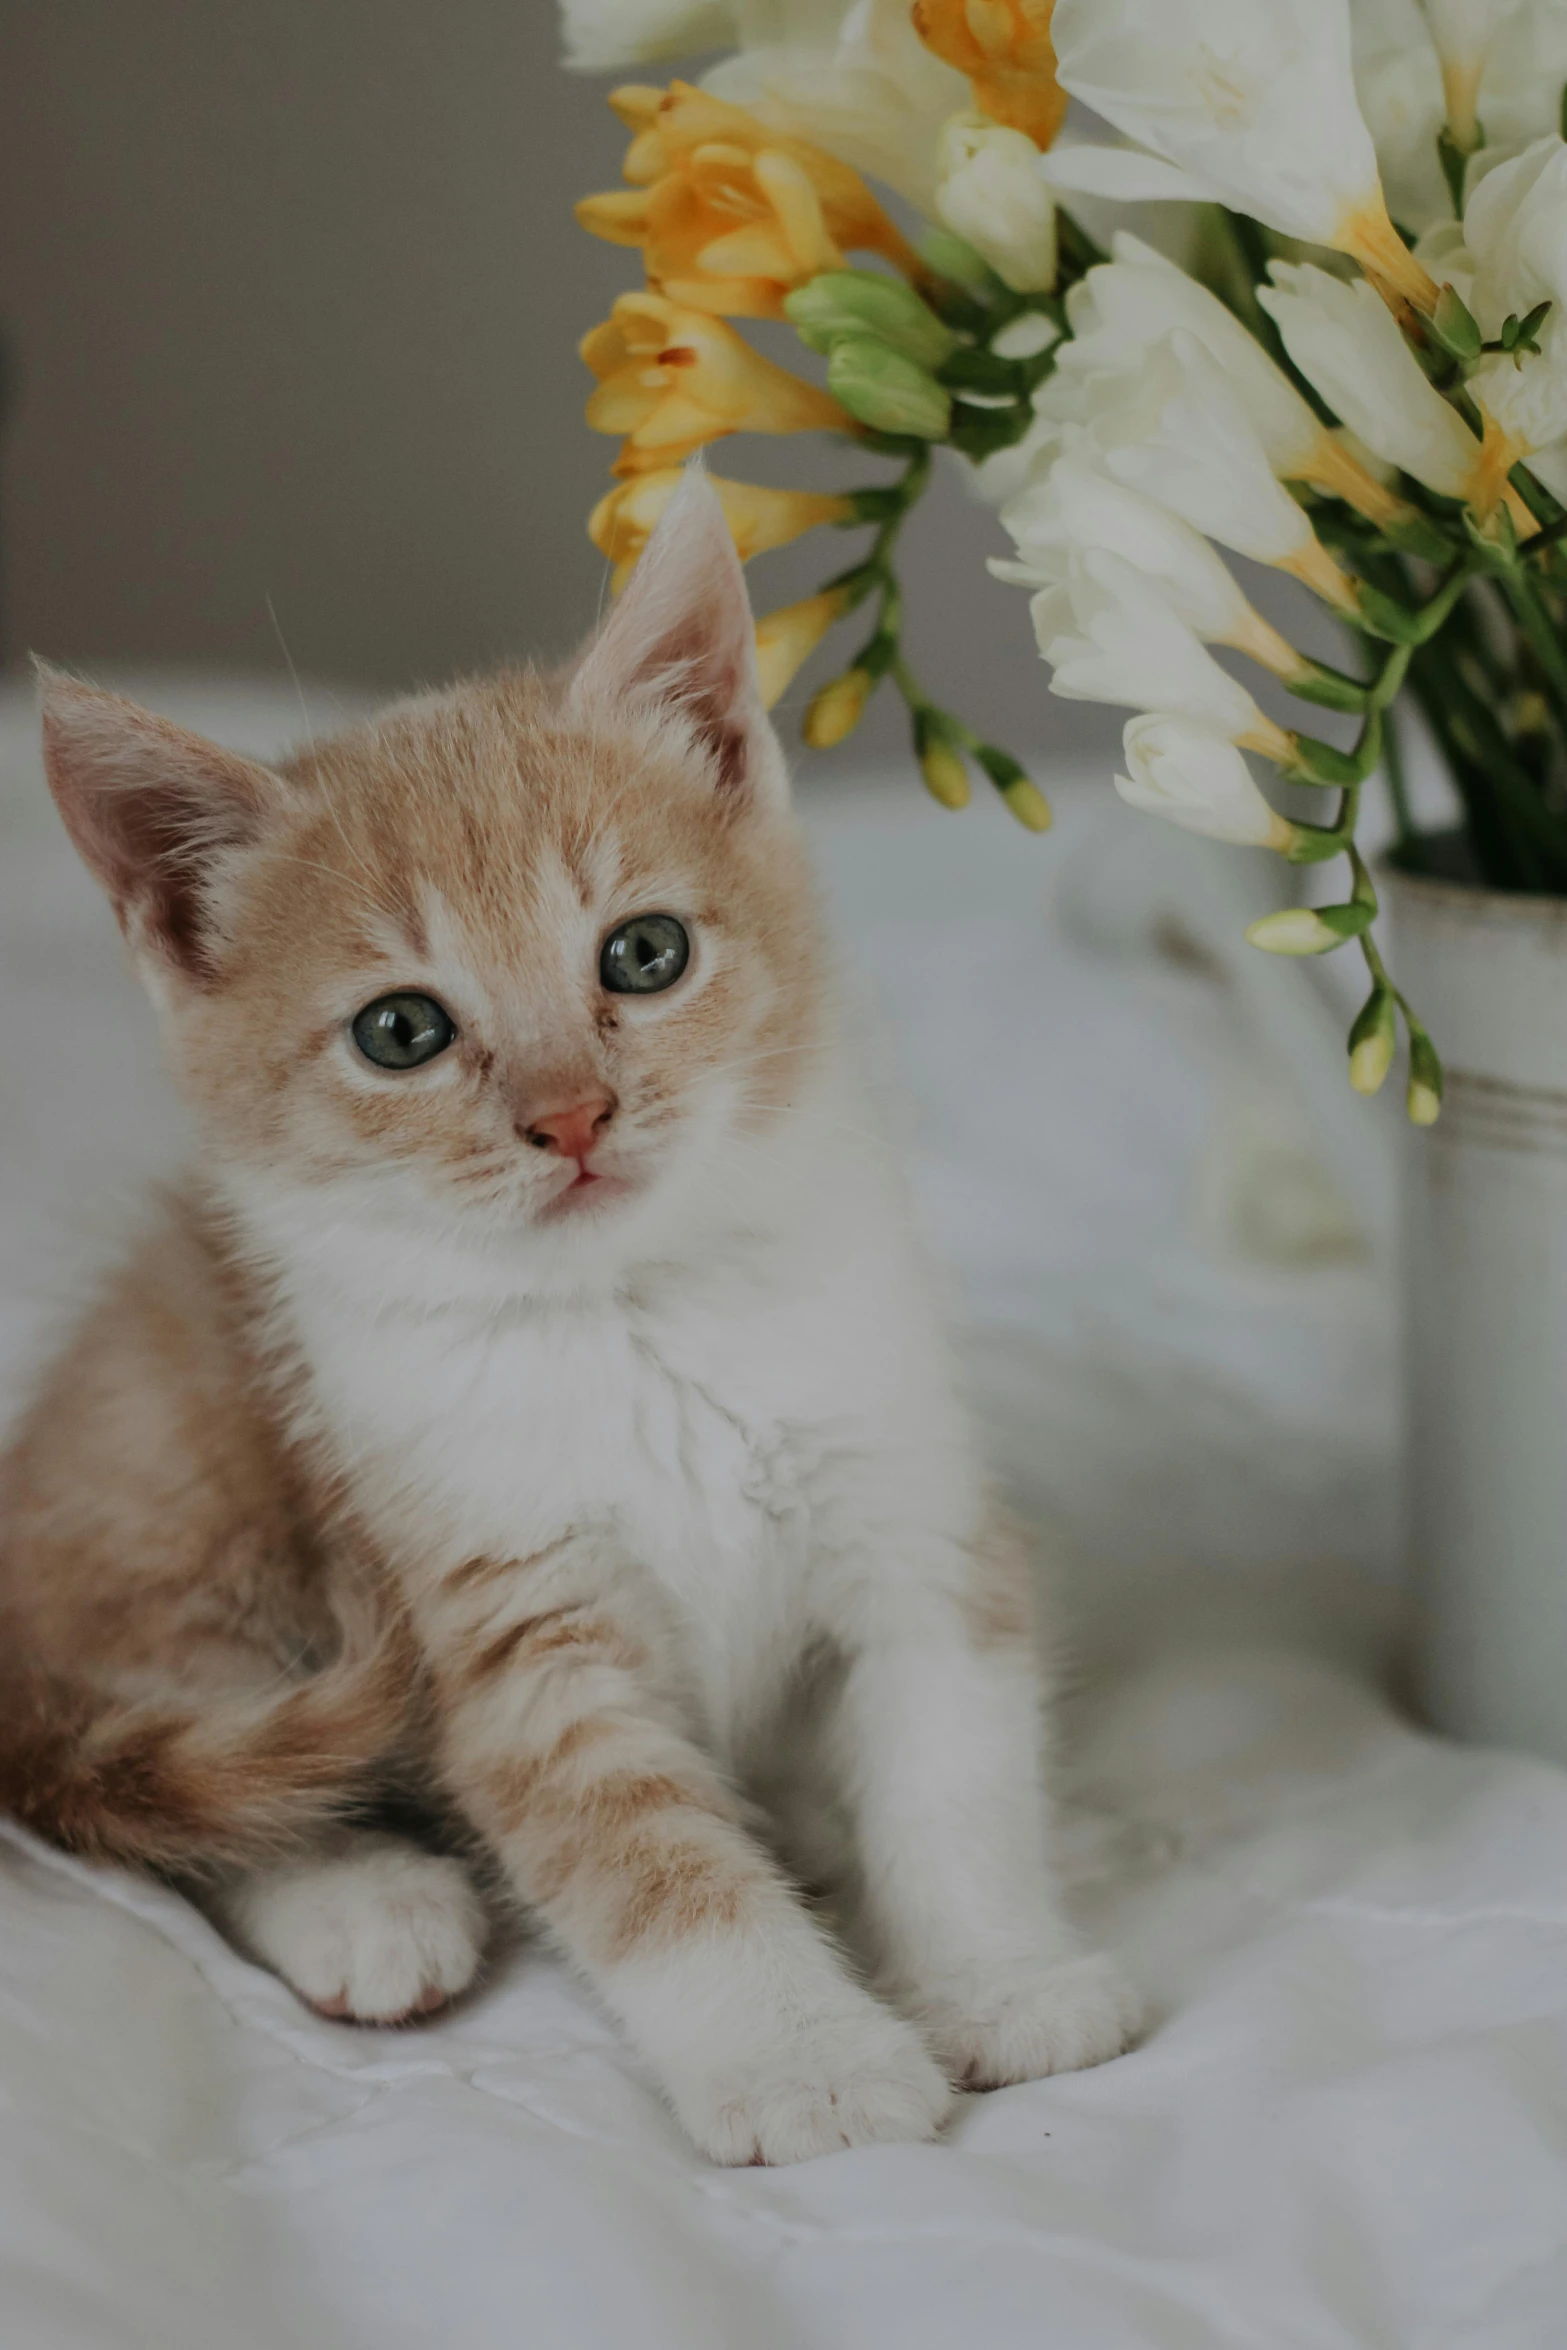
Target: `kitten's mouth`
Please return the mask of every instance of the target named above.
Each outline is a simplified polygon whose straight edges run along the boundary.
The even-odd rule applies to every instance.
[[[540,1209],[541,1218],[555,1220],[608,1204],[626,1194],[632,1188],[626,1179],[594,1170],[578,1162],[571,1180]]]

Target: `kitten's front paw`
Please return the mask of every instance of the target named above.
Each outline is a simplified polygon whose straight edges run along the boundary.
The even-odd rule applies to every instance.
[[[677,2110],[700,2147],[716,2162],[728,2165],[787,2164],[877,2142],[926,2140],[936,2132],[952,2105],[952,2088],[914,2029],[890,2015],[874,2010],[863,2019],[837,2016],[800,2026],[787,2037],[709,2077],[696,2094],[676,2095]]]
[[[482,1958],[487,1922],[481,1898],[462,1864],[391,1837],[364,1835],[336,1855],[302,1860],[248,1881],[227,1904],[230,1921],[248,1947],[274,1969],[318,2012],[332,2019],[382,2025],[402,2023],[432,2013],[469,1986]]]
[[[1124,2052],[1138,2033],[1142,2018],[1140,1999],[1107,1956],[1096,1954],[1051,1963],[1023,1976],[1011,1969],[1003,1978],[982,1979],[922,2006],[921,2014],[928,2038],[960,2087],[988,2089],[1098,2065]]]

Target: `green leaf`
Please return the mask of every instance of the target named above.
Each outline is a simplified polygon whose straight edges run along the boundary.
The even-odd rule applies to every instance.
[[[1550,299],[1545,299],[1533,307],[1519,323],[1516,341],[1518,345],[1536,349],[1538,333],[1552,307]]]

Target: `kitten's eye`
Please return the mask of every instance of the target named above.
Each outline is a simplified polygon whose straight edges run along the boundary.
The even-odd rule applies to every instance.
[[[455,1026],[441,1005],[432,998],[419,993],[399,992],[377,999],[358,1013],[351,1026],[357,1047],[369,1061],[382,1068],[401,1071],[419,1067],[445,1050],[456,1036]]]
[[[610,934],[601,950],[600,975],[603,986],[612,992],[649,993],[665,990],[679,980],[689,961],[690,943],[686,929],[671,915],[656,913],[634,917]]]

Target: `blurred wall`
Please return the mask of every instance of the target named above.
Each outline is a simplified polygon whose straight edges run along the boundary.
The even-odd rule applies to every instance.
[[[582,529],[614,448],[584,427],[578,337],[636,277],[636,256],[589,240],[570,219],[573,196],[617,181],[624,136],[595,84],[561,73],[549,0],[0,0],[0,322],[17,376],[0,480],[0,606],[7,659],[34,649],[82,666],[132,659],[281,666],[276,622],[300,670],[397,687],[520,650],[564,650],[594,619],[605,574]],[[1048,698],[1022,597],[984,574],[998,529],[948,480],[910,535],[911,643],[934,689],[1022,750],[1114,745],[1115,716]],[[752,572],[762,607],[805,591],[846,558],[843,544],[820,534]],[[808,479],[828,461],[820,443],[772,449],[751,441],[720,451],[721,468],[759,477]],[[856,752],[901,746],[902,726],[889,705]]]

